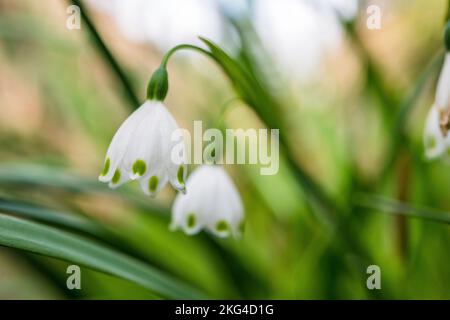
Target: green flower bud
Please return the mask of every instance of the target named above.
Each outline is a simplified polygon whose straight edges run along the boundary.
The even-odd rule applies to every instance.
[[[168,74],[166,68],[161,65],[153,74],[148,85],[147,90],[147,99],[152,100],[163,101],[167,94],[168,90]]]

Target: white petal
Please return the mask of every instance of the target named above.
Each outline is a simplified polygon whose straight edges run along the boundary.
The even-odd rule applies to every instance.
[[[127,149],[129,142],[135,130],[141,121],[142,121],[143,117],[148,110],[147,106],[147,102],[140,107],[136,110],[124,121],[115,134],[108,149],[105,162],[109,160],[109,170],[105,174],[100,176],[99,180],[103,182],[109,182],[113,177],[117,168],[119,167]]]
[[[179,193],[176,198],[172,210],[172,219],[171,228],[172,230],[180,228],[187,234],[193,234],[199,232],[207,223],[207,219],[211,209],[214,205],[215,198],[210,194],[214,187],[214,177],[209,174],[208,166],[201,166],[190,175],[187,182],[188,187],[187,194]],[[190,219],[195,219],[191,226],[189,223]]]
[[[186,149],[184,141],[178,142],[171,141],[166,150],[164,151],[166,159],[166,168],[169,179],[172,186],[176,189],[180,191],[185,192],[185,184],[187,173],[187,162]],[[175,154],[177,155],[172,155],[172,150]]]
[[[201,210],[198,206],[200,203],[188,194],[179,193],[176,198],[173,205],[172,210],[172,219],[170,227],[171,230],[182,229],[186,234],[190,235],[198,233],[202,229],[204,225],[204,217],[201,212]]]
[[[144,176],[151,170],[155,170],[155,168],[163,160],[161,159],[162,145],[159,127],[158,109],[156,103],[148,104],[149,111],[144,115],[142,120],[136,128],[132,138],[131,138],[123,159],[123,165],[126,169],[131,179],[135,179],[141,176],[141,174],[136,172],[133,168],[137,161],[143,161],[145,164],[145,171],[140,173]]]
[[[179,128],[175,120],[165,107],[161,103],[160,114],[160,126],[161,140],[164,141],[161,152],[161,156],[164,160],[165,168],[166,172],[173,187],[183,192],[185,188],[185,181],[187,170],[186,162],[187,163],[184,141],[181,142],[181,149],[182,157],[179,159],[172,159],[172,149],[179,144],[175,141],[172,141],[172,134]]]
[[[174,188],[184,193],[186,192],[185,182],[187,173],[187,165],[185,164],[178,165],[174,164],[169,164],[167,170],[168,177],[170,182],[173,187]]]
[[[168,180],[167,174],[165,174],[165,171],[160,168],[151,168],[147,174],[139,180],[141,188],[145,194],[153,196],[157,193],[167,184]]]
[[[114,172],[114,174],[109,182],[108,186],[113,189],[115,189],[119,187],[130,180],[129,176],[130,175],[126,174],[126,170],[121,166],[119,166]]]
[[[442,110],[450,108],[450,53],[446,53],[444,64],[438,81],[436,93],[436,107],[440,110]]]
[[[209,231],[220,237],[225,237],[230,235],[239,236],[240,232],[239,230],[243,219],[243,206],[238,192],[234,184],[224,169],[221,167],[215,166],[216,174],[215,172],[217,188],[216,186],[216,201],[214,213],[209,217],[208,226]]]

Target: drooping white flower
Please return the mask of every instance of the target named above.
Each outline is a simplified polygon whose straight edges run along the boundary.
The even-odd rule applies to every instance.
[[[425,153],[428,158],[433,158],[443,155],[450,147],[450,53],[447,51],[445,58],[444,64],[439,78],[436,91],[435,102],[428,114],[425,124],[424,137]]]
[[[114,136],[107,152],[103,171],[99,177],[100,181],[108,183],[111,188],[116,188],[130,180],[139,180],[142,190],[149,195],[155,194],[169,181],[174,188],[181,191],[185,190],[186,162],[182,159],[177,164],[172,158],[171,153],[172,149],[177,142],[172,141],[171,134],[179,128],[175,120],[161,101],[153,100],[148,100],[131,114],[120,127]],[[181,150],[183,155],[185,154],[185,150]]]
[[[243,224],[244,210],[240,196],[234,184],[226,172],[222,167],[214,165],[202,165],[193,172],[189,177],[186,183],[188,192],[185,194],[178,194],[172,208],[172,215],[171,230],[181,229],[187,234],[191,235],[199,232],[200,230],[205,229],[220,237],[226,237],[230,235],[237,237],[240,235]]]

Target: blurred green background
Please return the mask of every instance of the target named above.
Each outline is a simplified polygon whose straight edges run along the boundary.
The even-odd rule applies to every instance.
[[[260,176],[258,166],[242,165],[225,166],[241,193],[246,213],[245,231],[241,239],[218,239],[203,232],[195,237],[169,231],[170,207],[176,192],[167,187],[155,198],[144,197],[137,184],[130,183],[113,192],[96,180],[111,137],[134,107],[122,83],[83,19],[80,30],[66,29],[68,1],[0,0],[0,215],[10,215],[60,229],[124,252],[205,293],[210,298],[330,299],[450,299],[449,162],[445,160],[425,161],[422,140],[425,116],[433,101],[435,86],[443,55],[442,33],[449,1],[354,1],[355,10],[340,11],[347,1],[241,1],[225,5],[223,1],[191,1],[183,10],[176,7],[183,1],[148,1],[149,16],[132,16],[144,10],[120,8],[116,1],[85,1],[85,10],[124,73],[140,101],[144,100],[147,81],[166,51],[178,43],[195,41],[197,35],[210,37],[253,73],[264,89],[276,102],[271,112],[285,141],[278,175]],[[130,299],[165,298],[164,293],[82,266],[82,290],[66,289],[66,267],[73,263],[12,248],[0,247],[0,299]],[[224,73],[208,59],[189,52],[174,56],[169,64],[170,88],[166,104],[181,126],[192,130],[194,120],[201,120],[215,126],[225,105],[229,104],[222,125],[228,128],[264,128],[268,122],[237,96]],[[381,30],[369,30],[366,26],[368,4],[378,4],[382,10]],[[367,268],[371,264],[381,266],[381,290],[366,289]],[[65,218],[94,224],[107,234],[106,238],[71,227]],[[328,199],[323,206],[296,170],[300,167]],[[140,1],[126,1],[131,8]]]

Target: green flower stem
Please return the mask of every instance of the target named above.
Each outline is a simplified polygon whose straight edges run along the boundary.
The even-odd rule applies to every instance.
[[[126,76],[125,73],[108,48],[102,39],[100,35],[92,21],[86,9],[79,0],[71,0],[72,3],[80,8],[81,16],[96,45],[95,47],[109,65],[114,71],[114,72],[122,86],[126,97],[130,101],[130,106],[133,110],[139,107],[140,103],[140,100],[134,91],[130,81]]]
[[[165,54],[161,62],[160,66],[152,75],[148,84],[147,89],[147,99],[152,100],[163,101],[167,94],[169,87],[167,68],[167,64],[170,58],[176,51],[184,49],[192,50],[197,51],[215,60],[213,55],[209,52],[197,46],[192,45],[188,44],[182,44],[174,47]]]
[[[166,68],[168,62],[170,58],[176,51],[183,50],[193,50],[201,53],[213,59],[214,60],[216,60],[214,56],[208,51],[200,47],[194,45],[188,44],[181,44],[174,47],[168,51],[166,53],[163,57],[161,63],[161,67],[162,67]]]

